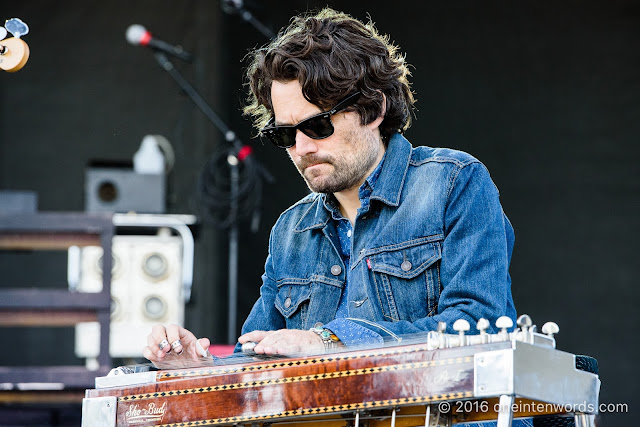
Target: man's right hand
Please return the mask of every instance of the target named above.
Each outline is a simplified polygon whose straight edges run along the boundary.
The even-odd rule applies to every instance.
[[[205,338],[197,339],[194,334],[186,329],[174,324],[165,327],[162,325],[155,325],[147,338],[147,345],[143,350],[143,356],[149,360],[157,366],[156,363],[170,363],[175,360],[176,361],[186,362],[189,360],[201,360],[209,356],[208,349],[210,345],[209,339]]]

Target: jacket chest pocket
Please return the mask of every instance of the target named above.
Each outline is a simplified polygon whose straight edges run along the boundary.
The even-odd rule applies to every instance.
[[[287,329],[304,329],[308,314],[309,303],[311,296],[311,287],[309,284],[289,283],[282,283],[279,286],[275,301],[275,306],[285,319]]]
[[[422,243],[400,249],[382,252],[368,258],[376,294],[385,320],[395,321],[402,320],[414,321],[425,317],[434,315],[437,311],[438,301],[440,294],[440,279],[439,268],[441,256],[441,241]]]

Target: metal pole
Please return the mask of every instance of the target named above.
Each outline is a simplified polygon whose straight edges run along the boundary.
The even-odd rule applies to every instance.
[[[229,230],[228,281],[228,321],[227,342],[234,345],[237,341],[237,319],[237,300],[238,278],[238,225],[236,221],[238,205],[237,196],[239,185],[239,166],[235,157],[230,155],[229,159],[231,183],[230,217],[232,218]]]
[[[499,407],[497,423],[497,427],[511,427],[513,418],[513,410],[514,396],[508,395],[501,395],[499,401]]]

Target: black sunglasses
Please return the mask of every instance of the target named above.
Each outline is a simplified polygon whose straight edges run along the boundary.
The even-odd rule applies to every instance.
[[[303,120],[295,125],[273,125],[274,117],[260,132],[267,136],[272,143],[278,147],[284,149],[292,147],[296,144],[296,131],[299,130],[312,139],[323,139],[331,136],[334,132],[334,128],[330,118],[333,115],[355,104],[362,93],[358,91],[350,95],[341,101],[329,111],[323,112]]]

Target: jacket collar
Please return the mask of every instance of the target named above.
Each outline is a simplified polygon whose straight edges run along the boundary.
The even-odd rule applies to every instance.
[[[390,206],[398,206],[400,203],[400,198],[411,159],[412,147],[409,141],[404,138],[400,133],[396,133],[390,139],[387,149],[386,158],[374,189],[371,195],[371,199],[377,199]]]
[[[390,206],[398,206],[400,203],[400,198],[410,162],[412,146],[399,132],[390,138],[381,172],[371,195],[371,199],[376,199]],[[313,201],[308,207],[294,228],[294,232],[300,232],[312,229],[324,228],[331,218],[331,214],[324,205],[326,194],[317,194]]]

